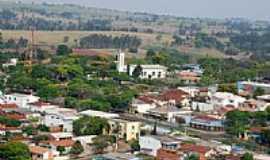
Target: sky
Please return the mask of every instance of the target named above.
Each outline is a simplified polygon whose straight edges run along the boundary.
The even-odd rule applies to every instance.
[[[247,18],[255,20],[270,20],[270,0],[43,0],[44,2],[53,3],[70,3],[74,4],[85,5],[93,7],[115,9],[127,11],[136,11],[153,13],[160,14],[167,14],[179,16],[192,17],[198,17],[221,18],[225,18],[238,17]],[[31,1],[29,0],[20,0],[23,1]],[[41,0],[35,0],[40,1]]]

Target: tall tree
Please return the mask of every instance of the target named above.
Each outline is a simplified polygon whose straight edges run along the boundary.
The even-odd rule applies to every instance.
[[[30,152],[27,145],[24,144],[20,142],[8,142],[8,143],[0,145],[0,159],[7,160],[31,160]]]
[[[61,56],[66,55],[70,55],[68,54],[72,53],[72,50],[66,45],[62,44],[57,46],[57,50],[56,51],[57,55],[63,55]]]
[[[141,66],[142,65],[137,65],[134,70],[132,74],[133,77],[135,78],[139,78],[142,73],[142,69],[143,70]]]

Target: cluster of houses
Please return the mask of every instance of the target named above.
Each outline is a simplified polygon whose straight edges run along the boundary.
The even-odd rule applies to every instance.
[[[86,148],[93,143],[93,139],[97,135],[79,136],[74,136],[73,131],[73,122],[83,116],[101,117],[107,119],[110,126],[110,134],[116,135],[118,139],[122,139],[125,141],[129,141],[135,139],[139,139],[141,122],[122,118],[118,114],[89,110],[78,112],[76,110],[68,108],[62,108],[62,107],[41,101],[39,97],[29,94],[12,93],[14,94],[8,94],[1,96],[0,103],[0,116],[6,117],[21,122],[21,125],[17,127],[13,127],[0,124],[0,132],[1,136],[5,136],[11,133],[14,135],[14,139],[22,141],[28,145],[33,160],[47,160],[68,158],[68,154],[75,142],[78,141]],[[34,142],[33,137],[25,134],[22,129],[28,126],[37,126],[40,125],[48,127],[49,131],[44,132],[39,132],[38,135],[42,135],[48,137],[47,139],[38,143]],[[63,152],[59,152],[59,147],[65,148]]]
[[[135,98],[132,103],[130,108],[130,112],[137,114],[146,118],[158,119],[164,121],[174,124],[176,123],[188,126],[188,127],[200,130],[208,131],[213,132],[224,132],[224,122],[226,113],[233,110],[237,109],[243,111],[253,112],[258,111],[263,111],[270,105],[269,100],[270,96],[264,95],[265,96],[260,96],[255,99],[248,99],[232,93],[224,92],[217,92],[217,89],[214,87],[203,88],[199,87],[180,87],[177,89],[169,89],[159,93],[146,93]]]

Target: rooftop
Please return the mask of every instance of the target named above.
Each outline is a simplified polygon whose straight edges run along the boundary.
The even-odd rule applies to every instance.
[[[62,138],[73,137],[73,134],[68,132],[59,132],[55,133],[51,133],[50,135],[55,138]]]
[[[89,110],[87,110],[79,113],[82,115],[94,117],[98,117],[110,119],[113,118],[117,118],[120,116],[117,114],[111,113],[99,111]]]
[[[171,112],[178,112],[182,111],[178,108],[174,106],[164,105],[166,106],[161,106],[150,110],[149,112],[159,113],[163,114]]]
[[[255,82],[251,81],[240,81],[242,82],[238,82],[238,83],[246,85],[251,85],[261,87],[270,87],[270,84],[268,83]]]
[[[39,154],[40,155],[45,153],[49,151],[49,149],[43,147],[37,146],[30,146],[29,149],[31,153],[35,154]]]
[[[205,154],[211,150],[211,148],[204,146],[193,144],[182,144],[180,150],[184,152],[195,152],[201,154]]]
[[[74,146],[72,145],[76,142],[75,141],[68,139],[69,140],[65,140],[53,141],[48,141],[49,144],[56,146],[69,147]]]
[[[186,98],[188,94],[189,93],[184,92],[183,90],[173,89],[171,90],[169,90],[162,92],[160,96],[159,97],[160,100],[166,101],[170,100],[174,100],[178,102]]]

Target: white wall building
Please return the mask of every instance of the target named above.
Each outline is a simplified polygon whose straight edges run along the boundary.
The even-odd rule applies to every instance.
[[[148,111],[157,107],[156,103],[150,98],[146,96],[140,96],[140,97],[133,99],[131,106],[132,106],[132,111],[136,113],[142,114],[146,114]]]
[[[157,156],[157,152],[162,146],[161,141],[157,138],[153,136],[141,136],[139,139],[140,149],[141,147],[141,152],[143,152],[145,154],[150,155],[155,157]]]
[[[225,92],[217,92],[213,94],[211,98],[211,102],[214,106],[215,107],[224,107],[228,105],[229,105],[233,106],[237,108],[243,103],[247,100],[246,99],[240,96],[235,95],[231,93]]]
[[[29,105],[27,104],[31,103],[38,102],[40,98],[39,97],[27,94],[24,94],[14,93],[12,94],[8,94],[4,96],[5,101],[9,104],[12,103],[16,104],[19,108],[29,108]]]
[[[167,72],[167,67],[159,65],[140,65],[142,69],[142,71],[140,77],[142,79],[161,79],[166,78]],[[129,75],[132,76],[135,69],[138,65],[130,65],[128,71],[129,69]]]
[[[141,72],[140,78],[145,79],[154,79],[165,78],[167,74],[167,67],[159,65],[140,65],[142,69],[142,74]],[[125,66],[125,53],[123,52],[119,52],[117,56],[117,69],[119,73],[127,73],[127,71],[130,76],[134,75],[133,74],[133,72],[138,65],[134,64],[129,65],[129,68],[126,64]]]
[[[72,109],[62,108],[56,108],[54,109],[49,109],[45,111],[46,113],[44,117],[43,118],[43,124],[49,127],[60,127],[62,128],[64,132],[72,132],[73,128],[73,121],[78,119],[79,118],[76,111]]]
[[[197,109],[201,112],[206,112],[215,110],[214,109],[214,105],[212,103],[204,102],[199,102],[193,101],[191,105],[192,109],[193,110],[197,110]]]

